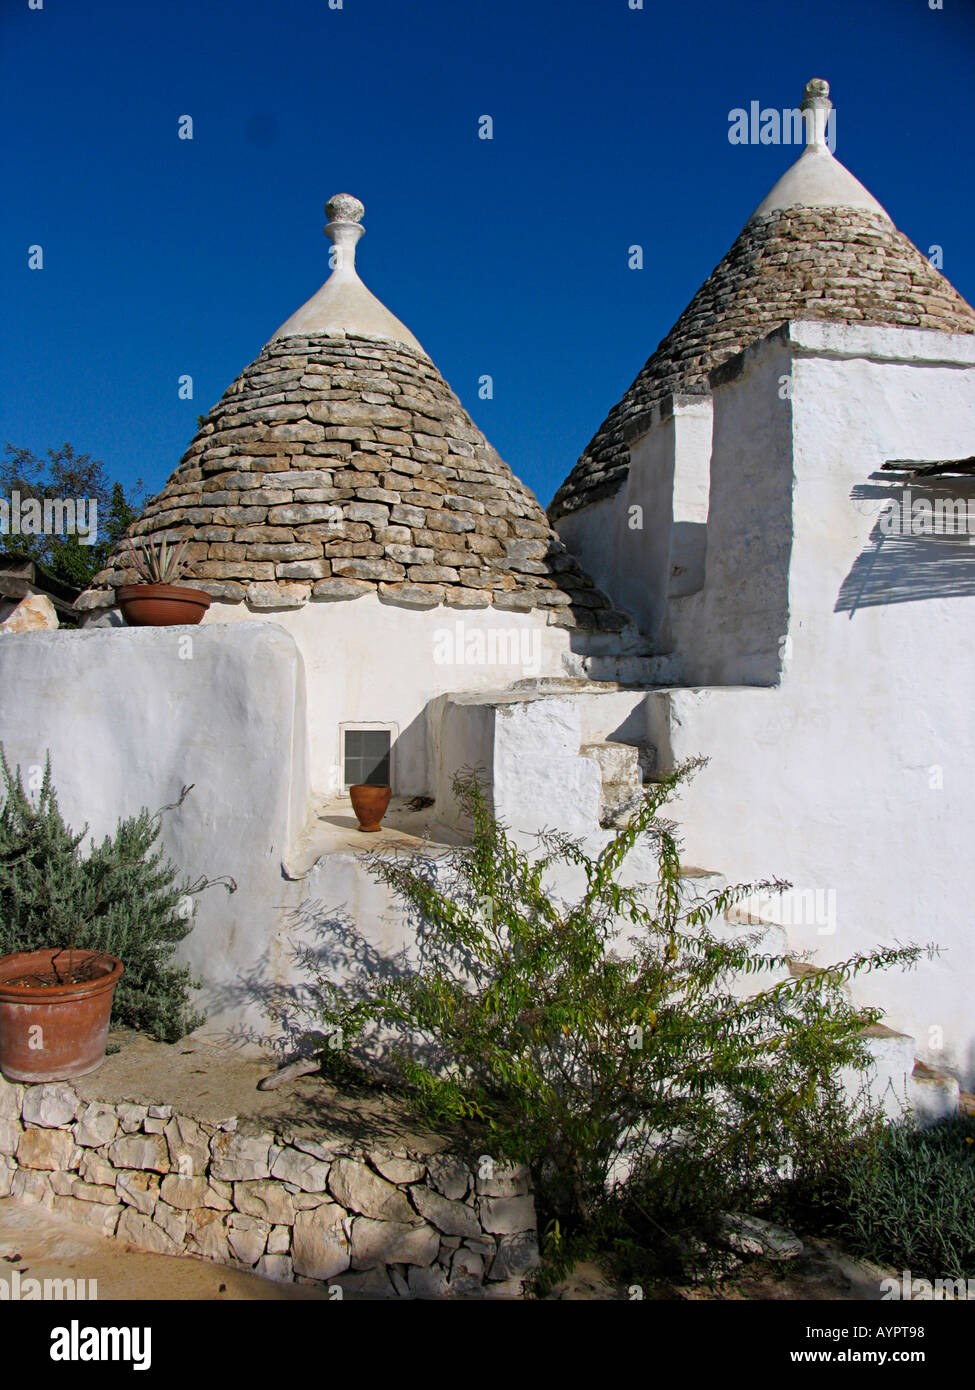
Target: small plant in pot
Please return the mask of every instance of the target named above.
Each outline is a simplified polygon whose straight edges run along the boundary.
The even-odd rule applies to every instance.
[[[186,537],[172,546],[164,535],[157,544],[147,537],[142,537],[132,548],[131,552],[139,583],[120,586],[116,591],[116,598],[127,624],[157,626],[199,624],[210,604],[210,596],[203,591],[177,583],[189,562],[186,552],[190,540]]]
[[[178,883],[175,870],[158,846],[162,811],[121,818],[112,833],[81,851],[88,827],[74,832],[60,814],[48,762],[35,795],[26,789],[19,767],[13,772],[0,745],[0,1072],[14,1082],[39,1082],[71,1078],[95,1069],[104,1057],[109,1025],[133,1027],[172,1043],[202,1021],[190,1006],[190,973],[171,958],[192,927],[191,897],[212,882]],[[178,801],[162,810],[177,809],[191,789],[183,788]]]

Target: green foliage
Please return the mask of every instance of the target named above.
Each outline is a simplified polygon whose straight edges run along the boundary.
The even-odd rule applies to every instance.
[[[910,1270],[916,1278],[972,1279],[975,1275],[975,1119],[964,1115],[921,1130],[902,1123],[876,1131],[865,1140],[837,1150],[837,1160],[815,1183],[799,1188],[793,1196],[792,1213],[801,1223],[832,1232],[845,1247],[891,1269]]]
[[[132,555],[139,580],[146,584],[175,584],[184,571],[189,562],[186,556],[189,538],[184,538],[173,545],[164,537],[157,541],[142,536],[132,550]]]
[[[48,760],[35,800],[24,786],[20,768],[13,773],[0,746],[4,798],[0,814],[0,954],[52,947],[72,947],[107,951],[123,960],[124,971],[115,990],[112,1024],[136,1027],[164,1040],[174,1041],[202,1021],[189,1006],[190,972],[171,963],[173,952],[192,926],[189,895],[206,885],[176,884],[175,869],[156,846],[160,831],[160,818],[143,809],[137,816],[121,819],[112,835],[80,852],[87,828],[75,833],[66,825],[59,810]]]
[[[486,1127],[492,1154],[530,1166],[543,1214],[559,1222],[558,1248],[577,1250],[581,1232],[631,1254],[668,1230],[699,1226],[725,1207],[766,1200],[790,1174],[818,1170],[837,1140],[869,1122],[869,1107],[847,1097],[838,1074],[869,1065],[860,1032],[880,1014],[852,1006],[841,989],[843,982],[863,972],[916,961],[920,947],[893,948],[857,955],[823,970],[809,970],[743,999],[731,990],[732,977],[788,968],[788,959],[758,950],[756,933],[734,936],[723,914],[749,893],[789,886],[776,881],[696,894],[682,874],[674,827],[657,815],[666,798],[697,763],[685,765],[648,792],[639,810],[594,859],[567,835],[542,835],[536,854],[525,854],[490,813],[475,775],[460,775],[454,787],[472,822],[472,844],[431,866],[408,856],[369,855],[372,872],[408,904],[422,930],[420,964],[384,975],[366,967],[350,985],[336,986],[307,951],[305,965],[315,973],[315,1016],[363,1054],[380,1046],[422,1114],[433,1122],[473,1120]],[[624,864],[640,840],[653,846],[657,884],[624,883]],[[579,881],[579,896],[563,903],[546,886],[555,867]]]
[[[28,449],[16,447],[7,442],[0,472],[0,493],[9,499],[16,490],[23,500],[33,498],[88,499],[97,503],[97,541],[91,546],[81,544],[78,534],[48,535],[0,534],[0,553],[25,553],[54,578],[83,589],[106,563],[117,543],[136,519],[144,498],[141,480],[136,482],[133,498],[127,498],[122,483],[108,480],[103,463],[87,454],[76,454],[70,443],[65,443],[58,449],[48,449],[46,458],[41,458]]]

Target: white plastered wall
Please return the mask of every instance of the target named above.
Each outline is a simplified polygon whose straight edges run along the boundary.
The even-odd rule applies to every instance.
[[[630,465],[625,482],[616,494],[563,516],[555,523],[561,539],[620,608],[632,615],[656,651],[669,650],[667,627],[668,601],[672,596],[696,592],[704,578],[704,524],[707,520],[709,463],[711,447],[711,404],[709,396],[671,396],[655,408],[644,432],[629,442]]]
[[[648,737],[660,747],[663,765],[699,753],[712,759],[676,803],[688,859],[744,881],[779,874],[803,890],[818,890],[835,909],[789,926],[793,944],[813,950],[821,962],[897,941],[936,942],[945,954],[914,971],[860,977],[856,996],[887,1008],[890,1024],[913,1034],[924,1059],[954,1067],[969,1086],[975,1078],[975,949],[970,890],[975,679],[970,639],[975,608],[975,546],[932,537],[878,554],[878,516],[900,487],[876,475],[884,461],[956,459],[975,453],[975,341],[972,336],[795,322],[747,352],[716,385],[707,584],[683,659],[716,687],[649,693]],[[791,399],[779,397],[781,377],[791,377]],[[771,688],[731,688],[755,682]]]
[[[445,692],[490,690],[527,677],[562,675],[562,654],[571,648],[567,630],[547,624],[544,612],[516,613],[493,608],[460,610],[443,606],[416,611],[385,603],[371,592],[349,601],[313,601],[298,609],[276,611],[269,617],[292,636],[303,657],[307,681],[309,769],[312,791],[318,794],[334,794],[343,790],[340,727],[348,723],[391,725],[394,732],[393,773],[396,795],[434,794],[426,709],[429,702]],[[212,603],[204,624],[252,622],[260,620],[243,604]]]

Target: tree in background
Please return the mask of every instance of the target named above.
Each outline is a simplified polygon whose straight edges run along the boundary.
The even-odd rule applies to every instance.
[[[30,498],[86,499],[97,504],[97,541],[93,546],[82,545],[78,535],[26,535],[0,531],[0,553],[25,553],[53,577],[83,590],[106,563],[111,552],[132,522],[136,520],[146,499],[142,481],[137,479],[130,497],[120,482],[109,480],[103,462],[86,453],[79,455],[67,441],[57,449],[48,449],[46,458],[7,442],[0,470],[0,495],[9,500],[16,490],[23,501]]]

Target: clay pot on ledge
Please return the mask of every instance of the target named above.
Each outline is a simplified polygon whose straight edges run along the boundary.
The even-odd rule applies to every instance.
[[[210,595],[204,591],[180,585],[156,583],[120,586],[116,591],[116,598],[126,623],[131,626],[195,625],[200,623],[211,602]]]
[[[104,1059],[114,989],[123,970],[121,961],[106,952],[69,948],[49,948],[0,956],[0,1071],[9,1081],[31,1083],[68,1079],[93,1071]]]
[[[359,822],[359,830],[363,832],[376,832],[380,830],[382,819],[388,807],[391,797],[391,787],[387,785],[355,784],[348,788],[353,809]]]

